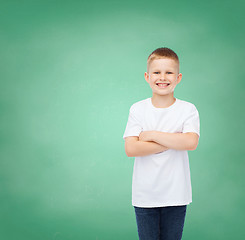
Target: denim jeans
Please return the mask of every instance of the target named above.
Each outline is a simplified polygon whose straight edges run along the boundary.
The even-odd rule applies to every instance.
[[[143,208],[134,206],[136,218],[139,240],[181,240],[184,224],[187,206],[186,204],[181,206],[171,206],[163,207]]]

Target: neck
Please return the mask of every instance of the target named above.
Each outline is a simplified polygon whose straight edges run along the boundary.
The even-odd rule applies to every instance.
[[[174,98],[173,94],[169,95],[165,95],[161,96],[162,95],[157,95],[153,94],[151,100],[154,107],[159,108],[166,108],[172,105],[176,100],[176,98]]]

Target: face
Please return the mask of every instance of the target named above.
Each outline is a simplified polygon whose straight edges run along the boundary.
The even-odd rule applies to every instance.
[[[152,61],[149,67],[149,73],[145,72],[145,79],[149,84],[152,89],[153,93],[153,94],[162,95],[160,96],[167,95],[173,95],[174,90],[177,84],[181,81],[182,75],[183,74],[179,73],[179,69],[178,62],[172,59],[168,58],[162,58],[160,59],[156,59]]]

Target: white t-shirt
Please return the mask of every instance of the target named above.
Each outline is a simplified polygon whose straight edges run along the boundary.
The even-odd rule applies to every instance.
[[[188,151],[186,150],[181,150],[169,149],[163,152],[139,157],[135,157],[132,184],[132,205],[139,207],[158,207],[169,206],[186,205],[192,202],[192,190],[189,164]],[[200,137],[200,129],[199,114],[194,104],[176,98],[176,101],[170,106],[166,108],[155,108],[150,97],[133,104],[130,108],[128,120],[123,138],[130,136],[139,136],[141,131],[149,131],[153,130],[172,133],[180,132],[184,133],[189,132],[196,132]]]

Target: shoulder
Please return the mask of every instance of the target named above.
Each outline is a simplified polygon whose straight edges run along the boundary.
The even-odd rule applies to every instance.
[[[145,107],[147,103],[149,100],[149,98],[148,98],[146,99],[145,99],[138,101],[131,105],[130,110],[131,111],[135,112],[136,111],[140,111],[144,109],[145,109]]]
[[[184,100],[178,99],[179,103],[179,105],[180,107],[185,109],[186,110],[193,111],[197,111],[197,106],[196,108],[195,104],[192,103]]]

